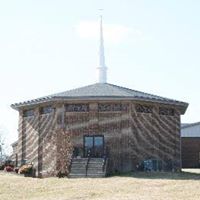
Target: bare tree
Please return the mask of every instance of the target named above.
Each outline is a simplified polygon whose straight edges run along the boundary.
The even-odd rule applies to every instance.
[[[73,150],[73,147],[71,141],[71,136],[70,132],[66,131],[62,129],[57,132],[57,151],[58,149],[57,158],[57,168],[59,172],[60,175],[63,174],[67,175],[69,173],[68,169],[71,162],[71,158]]]
[[[5,161],[7,157],[5,151],[5,139],[3,135],[3,131],[0,127],[0,163],[1,165],[3,161]]]
[[[1,133],[0,134],[0,164],[2,164],[3,158],[3,148],[4,144]]]

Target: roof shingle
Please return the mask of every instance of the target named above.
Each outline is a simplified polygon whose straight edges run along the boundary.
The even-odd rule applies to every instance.
[[[188,104],[183,102],[150,94],[138,91],[123,87],[107,83],[98,83],[90,85],[74,89],[59,93],[54,94],[40,98],[15,104],[11,104],[12,108],[16,109],[23,106],[36,104],[44,102],[61,98],[68,99],[83,99],[90,98],[88,99],[95,98],[104,98],[102,99],[111,98],[124,98],[141,100],[156,101],[162,102],[164,103],[177,104],[185,107],[185,109],[187,108]]]

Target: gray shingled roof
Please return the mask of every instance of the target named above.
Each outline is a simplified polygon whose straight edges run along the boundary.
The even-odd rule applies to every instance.
[[[200,122],[196,122],[194,123],[183,123],[181,124],[181,128],[184,129],[186,128],[195,126],[200,125]]]
[[[189,125],[191,124],[189,123],[181,123],[181,128],[184,128],[188,126]]]
[[[145,100],[148,101],[157,102],[158,101],[163,103],[174,104],[180,105],[185,107],[185,110],[187,108],[188,104],[183,102],[158,96],[130,89],[107,83],[97,83],[95,84],[94,84],[74,89],[59,93],[40,98],[11,105],[12,108],[17,109],[24,106],[37,104],[40,103],[54,100],[63,99],[94,99],[98,98],[103,99],[113,98],[128,99]]]

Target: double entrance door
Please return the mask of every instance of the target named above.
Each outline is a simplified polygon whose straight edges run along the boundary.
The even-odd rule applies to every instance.
[[[84,136],[84,157],[103,157],[104,153],[104,137],[101,135],[97,135],[95,136]]]

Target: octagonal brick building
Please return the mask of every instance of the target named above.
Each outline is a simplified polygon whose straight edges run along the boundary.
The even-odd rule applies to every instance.
[[[18,139],[15,150],[16,162],[19,167],[24,163],[33,163],[37,176],[41,177],[54,176],[58,174],[63,174],[71,176],[104,176],[107,174],[135,171],[145,160],[154,160],[159,161],[159,170],[171,170],[176,171],[181,169],[180,132],[180,115],[184,114],[188,105],[187,103],[142,92],[119,86],[107,83],[107,68],[105,64],[103,39],[102,18],[100,18],[100,38],[99,61],[98,73],[99,79],[98,83],[32,100],[20,103],[12,104],[11,107],[19,112],[19,118]]]
[[[53,95],[12,105],[13,108],[19,111],[18,165],[24,162],[33,162],[37,171],[37,175],[44,176],[50,176],[55,175],[59,172],[70,173],[70,167],[73,157],[80,158],[87,158],[89,153],[91,158],[102,158],[106,156],[107,160],[107,173],[134,171],[143,160],[154,159],[162,161],[162,170],[180,170],[181,166],[180,147],[180,115],[185,113],[188,104],[183,102],[173,100],[106,83],[95,84]]]

